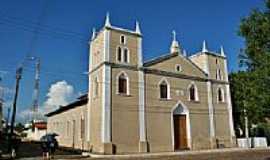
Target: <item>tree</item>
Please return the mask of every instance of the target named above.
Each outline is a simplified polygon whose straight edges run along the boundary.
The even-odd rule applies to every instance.
[[[245,48],[241,50],[239,57],[240,59],[240,65],[244,70],[237,73],[233,73],[230,75],[230,79],[232,95],[234,110],[235,128],[243,128],[243,110],[246,108],[250,124],[257,124],[265,121],[265,119],[270,117],[270,50],[270,0],[265,0],[266,8],[263,10],[253,10],[250,15],[242,19],[241,22],[239,32],[239,36],[243,37],[245,41]]]
[[[245,46],[246,46],[242,51],[240,57],[241,55],[241,63],[247,65],[247,69],[253,71],[259,69],[264,69],[268,66],[269,68],[270,48],[270,0],[266,0],[266,9],[263,11],[257,10],[253,10],[249,16],[242,19],[241,22],[240,26],[239,35],[245,39]]]

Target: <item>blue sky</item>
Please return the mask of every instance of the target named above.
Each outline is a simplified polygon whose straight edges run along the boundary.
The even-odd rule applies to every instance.
[[[73,87],[75,95],[87,92],[87,76],[83,73],[87,71],[88,59],[88,40],[91,35],[92,27],[101,28],[103,25],[106,12],[110,12],[111,21],[112,25],[130,29],[135,29],[135,19],[140,22],[143,35],[143,52],[145,60],[165,53],[169,51],[169,46],[172,38],[171,35],[172,30],[176,30],[178,39],[181,46],[187,50],[188,54],[194,53],[200,50],[203,40],[207,40],[209,50],[218,51],[220,46],[223,45],[227,54],[229,63],[229,71],[238,71],[237,58],[240,49],[244,44],[243,39],[237,35],[240,19],[248,14],[252,8],[262,8],[264,4],[263,0],[206,0],[202,1],[194,0],[184,0],[158,1],[150,0],[146,1],[140,0],[133,1],[119,0],[108,1],[102,0],[85,0],[75,1],[53,0],[0,0],[0,68],[3,79],[0,85],[13,90],[15,81],[15,69],[27,53],[41,58],[40,106],[47,100],[46,96],[51,85],[59,81],[64,80]],[[33,62],[28,62],[25,69],[21,83],[20,93],[18,101],[18,114],[20,114],[31,105],[32,101],[33,81],[34,77]],[[7,103],[5,109],[8,107],[12,99],[12,94],[8,93],[5,97]],[[40,28],[38,34],[35,34],[36,28]]]

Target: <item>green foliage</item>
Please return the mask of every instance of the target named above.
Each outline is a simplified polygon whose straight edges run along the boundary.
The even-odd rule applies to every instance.
[[[239,31],[239,35],[244,38],[245,42],[245,48],[241,50],[241,52],[239,56],[240,60],[240,66],[245,66],[244,70],[237,73],[232,73],[230,76],[231,89],[232,93],[232,97],[234,109],[234,116],[236,128],[243,128],[244,122],[244,117],[243,110],[246,109],[250,124],[257,124],[265,122],[265,118],[270,117],[270,0],[266,0],[266,8],[263,10],[253,10],[248,17],[242,18]]]
[[[265,11],[253,10],[251,14],[247,17],[242,19],[240,26],[239,35],[243,37],[245,40],[246,47],[242,50],[242,52],[240,56],[242,59],[241,63],[242,62],[247,65],[248,69],[253,71],[260,68],[264,68],[269,67],[270,54],[270,7],[269,9],[270,0],[266,0],[268,1],[266,2],[268,6],[266,10]]]

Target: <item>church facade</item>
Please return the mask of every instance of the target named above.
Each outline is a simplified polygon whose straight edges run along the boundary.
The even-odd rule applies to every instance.
[[[188,57],[174,35],[169,53],[144,62],[143,57],[142,42],[143,38],[138,22],[134,31],[112,26],[107,15],[104,27],[97,32],[93,31],[93,35],[90,42],[89,71],[89,88],[87,102],[72,108],[59,112],[48,113],[48,132],[58,132],[60,144],[102,154],[113,154],[147,152],[163,152],[183,150],[188,149],[193,150],[226,147],[231,147],[235,145],[230,88],[228,80],[227,61],[223,48],[217,53],[208,51],[205,41],[201,51]],[[66,136],[66,132],[70,132],[72,136]]]

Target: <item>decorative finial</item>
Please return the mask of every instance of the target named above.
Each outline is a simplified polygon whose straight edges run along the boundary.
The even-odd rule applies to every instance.
[[[187,53],[185,49],[183,51],[183,56],[185,56],[186,58],[187,54]]]
[[[140,26],[138,21],[136,21],[136,23],[135,32],[140,35],[141,35],[141,33]]]
[[[203,43],[202,52],[208,52],[207,45],[206,46],[206,41],[204,39]]]
[[[94,40],[96,36],[96,31],[94,27],[92,31],[92,36],[91,40]]]
[[[173,39],[170,49],[170,52],[173,53],[180,53],[180,49],[178,41],[176,39],[176,33],[174,30],[172,31]]]
[[[176,41],[176,33],[174,29],[172,32],[173,37],[173,41]]]
[[[105,27],[111,27],[110,19],[109,12],[107,12],[106,17],[105,23]]]
[[[220,51],[221,56],[226,57],[223,46],[221,46]]]

